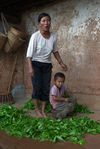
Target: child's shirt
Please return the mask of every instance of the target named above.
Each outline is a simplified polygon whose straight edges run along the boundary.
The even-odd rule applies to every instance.
[[[57,101],[53,99],[53,96],[55,96],[60,98],[64,96],[65,88],[63,85],[61,89],[60,89],[55,85],[53,85],[50,91],[50,102],[54,110],[57,106],[57,105],[61,103],[63,101]]]

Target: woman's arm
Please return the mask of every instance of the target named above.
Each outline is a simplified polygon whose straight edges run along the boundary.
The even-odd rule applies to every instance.
[[[68,70],[67,65],[64,64],[60,56],[58,51],[53,53],[58,62],[65,71],[67,71]]]
[[[29,73],[31,77],[34,77],[34,70],[32,66],[32,58],[28,57],[27,58],[29,70]]]

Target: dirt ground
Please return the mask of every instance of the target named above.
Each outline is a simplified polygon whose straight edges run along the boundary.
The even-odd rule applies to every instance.
[[[86,135],[85,140],[86,138],[86,144],[85,142],[84,147],[79,145],[80,144],[72,144],[74,143],[67,141],[69,142],[63,143],[58,143],[42,142],[37,142],[31,139],[26,138],[20,139],[13,136],[8,136],[3,132],[1,132],[0,135],[0,149],[100,149],[100,135]]]
[[[83,147],[78,144],[72,144],[74,143],[67,141],[69,142],[64,143],[58,142],[59,143],[43,142],[39,142],[32,140],[34,139],[24,138],[20,139],[14,136],[9,136],[3,131],[1,132],[0,133],[0,149],[100,149],[100,136],[99,134],[95,135],[93,135],[87,134],[85,138],[83,138],[87,141],[86,142]],[[81,115],[87,116],[94,120],[99,121],[100,121],[100,111],[98,110],[99,111],[92,109],[90,110],[94,111],[94,114],[80,114],[76,116],[83,116]],[[24,99],[22,100],[16,100],[15,106],[20,107],[24,105],[24,103],[29,99]],[[30,111],[30,115],[33,117],[35,116],[35,112]]]

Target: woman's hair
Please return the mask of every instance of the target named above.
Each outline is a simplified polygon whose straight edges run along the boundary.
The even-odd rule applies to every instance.
[[[51,21],[51,18],[49,14],[45,13],[40,13],[42,14],[39,14],[38,18],[38,22],[40,22],[43,17],[48,16],[48,17]]]
[[[54,76],[54,81],[56,81],[58,77],[63,78],[65,81],[65,75],[63,73],[59,72],[57,72]]]

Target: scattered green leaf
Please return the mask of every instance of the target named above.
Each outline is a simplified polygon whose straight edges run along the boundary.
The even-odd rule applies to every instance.
[[[9,105],[2,105],[0,108],[0,130],[5,130],[6,133],[11,136],[12,135],[14,135],[20,138],[25,137],[34,139],[42,141],[52,141],[50,142],[64,141],[62,142],[69,140],[75,143],[75,144],[78,143],[82,146],[85,142],[86,141],[82,139],[84,138],[86,133],[89,133],[94,134],[99,133],[100,135],[100,123],[98,122],[96,122],[87,117],[74,117],[61,120],[60,119],[56,120],[52,120],[54,119],[48,117],[46,118],[38,119],[36,116],[34,119],[29,117],[29,116],[23,108],[19,109],[16,108],[16,107]]]

